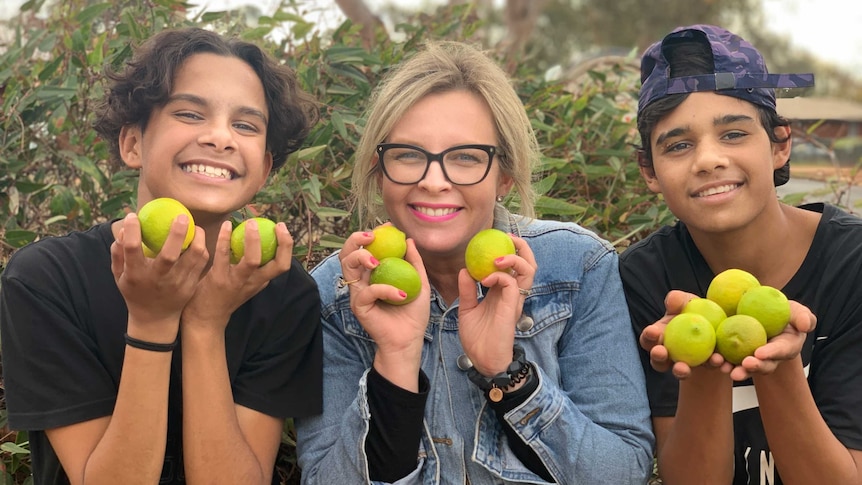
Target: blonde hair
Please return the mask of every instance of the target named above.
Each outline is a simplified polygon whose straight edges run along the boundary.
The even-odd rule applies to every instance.
[[[489,105],[494,118],[500,152],[497,158],[502,171],[514,180],[514,188],[520,199],[520,214],[533,218],[535,195],[531,183],[532,171],[539,158],[538,143],[525,109],[505,72],[488,56],[476,48],[464,43],[451,41],[439,41],[425,44],[424,49],[394,68],[376,89],[370,101],[365,129],[355,153],[355,164],[352,177],[352,189],[361,224],[373,225],[376,218],[386,219],[386,213],[381,200],[379,184],[381,169],[374,161],[376,146],[385,141],[395,123],[417,102],[427,95],[459,90],[464,90],[479,96]]]

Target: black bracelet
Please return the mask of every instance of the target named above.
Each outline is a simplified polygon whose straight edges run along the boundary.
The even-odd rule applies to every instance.
[[[482,390],[486,392],[486,396],[493,402],[499,402],[503,397],[503,389],[507,389],[522,381],[529,373],[531,367],[525,356],[525,350],[520,346],[516,344],[513,348],[513,361],[509,365],[506,370],[492,377],[486,377],[479,373],[474,367],[470,367],[466,372],[469,379]]]
[[[125,332],[124,336],[126,344],[132,347],[144,350],[159,352],[169,352],[173,351],[177,344],[177,340],[169,344],[155,343],[137,339]]]

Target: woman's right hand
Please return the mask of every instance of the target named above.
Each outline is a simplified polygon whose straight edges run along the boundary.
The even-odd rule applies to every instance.
[[[418,298],[407,304],[395,305],[384,302],[383,299],[402,300],[402,291],[393,286],[381,284],[369,284],[370,272],[380,263],[363,247],[373,241],[374,235],[369,231],[354,233],[348,238],[339,254],[344,282],[348,282],[351,309],[365,330],[377,345],[374,366],[377,371],[391,382],[409,390],[418,390],[418,378],[425,331],[430,319],[430,286],[424,265],[413,240],[408,238],[405,259],[415,267],[419,274],[422,285]]]

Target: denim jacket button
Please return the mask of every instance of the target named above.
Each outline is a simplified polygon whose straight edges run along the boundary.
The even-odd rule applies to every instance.
[[[521,314],[523,315],[521,317],[516,324],[516,328],[520,331],[524,332],[532,329],[534,325],[534,320],[529,316]]]
[[[456,362],[459,369],[465,371],[473,366],[472,362],[466,354],[462,354],[457,358]]]

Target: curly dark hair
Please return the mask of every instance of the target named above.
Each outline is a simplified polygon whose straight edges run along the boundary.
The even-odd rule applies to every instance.
[[[296,74],[290,67],[279,63],[257,45],[234,38],[228,38],[213,32],[198,28],[183,28],[162,31],[151,37],[138,48],[121,70],[106,69],[105,74],[110,81],[104,98],[96,109],[95,130],[107,141],[112,158],[120,163],[119,136],[123,126],[138,124],[144,130],[152,110],[166,103],[171,93],[176,72],[188,57],[198,53],[209,53],[241,59],[254,70],[262,82],[269,115],[267,129],[266,146],[273,158],[272,171],[283,165],[288,155],[299,148],[319,118],[319,103],[299,87]]]

